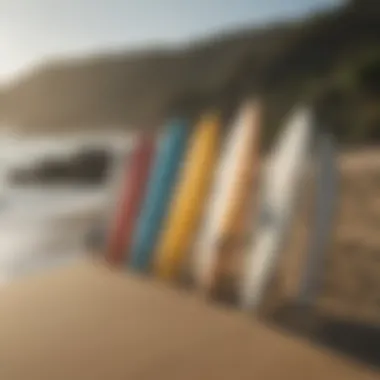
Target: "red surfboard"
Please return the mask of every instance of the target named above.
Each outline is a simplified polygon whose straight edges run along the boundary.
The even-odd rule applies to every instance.
[[[126,174],[120,199],[116,207],[116,216],[110,230],[106,255],[106,260],[114,265],[120,265],[126,260],[133,233],[135,222],[139,214],[141,204],[145,194],[145,190],[155,152],[155,136],[149,135],[143,135],[138,137],[133,151],[129,159],[130,163],[126,167]]]

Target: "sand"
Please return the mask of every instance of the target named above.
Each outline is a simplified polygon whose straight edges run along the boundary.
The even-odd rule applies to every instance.
[[[322,277],[320,293],[310,309],[301,308],[296,304],[303,267],[305,263],[305,253],[312,220],[314,182],[312,175],[308,178],[295,222],[286,247],[282,252],[277,274],[267,294],[266,301],[261,311],[263,317],[296,334],[307,337],[376,367],[380,368],[380,199],[380,151],[376,149],[366,149],[360,151],[343,153],[339,156],[340,178],[336,217],[330,244],[326,253],[325,270]]]
[[[210,305],[193,295],[169,288],[149,280],[115,272],[98,264],[83,261],[72,267],[16,282],[0,290],[0,380],[126,380],[162,379],[167,380],[256,379],[361,380],[380,379],[380,373],[372,372],[367,368],[311,346],[307,343],[279,333],[263,326],[253,319],[239,312]]]
[[[340,200],[338,206],[338,212],[334,237],[330,249],[324,288],[322,296],[325,298],[338,300],[342,303],[349,305],[359,313],[364,309],[371,310],[378,316],[377,323],[380,327],[380,153],[369,152],[360,154],[342,157],[341,162],[342,171]]]
[[[313,309],[302,313],[286,308],[297,294],[311,218],[312,179],[305,185],[306,191],[287,247],[283,252],[277,277],[268,293],[268,302],[261,315],[268,321],[277,321],[276,331],[239,312],[216,304],[208,305],[196,296],[165,287],[152,281],[111,271],[105,267],[85,262],[73,267],[19,280],[0,290],[0,380],[123,379],[222,379],[380,379],[380,373],[322,347],[322,343],[369,362],[380,368],[380,206],[380,151],[367,151],[345,154],[340,157],[341,185],[336,225],[329,251],[322,291]],[[292,327],[292,334],[283,332],[278,326]],[[312,337],[312,341],[295,337],[300,335]]]
[[[380,152],[375,150],[366,150],[353,153],[343,154],[339,158],[340,178],[334,228],[326,256],[325,268],[320,295],[315,305],[326,313],[329,309],[335,315],[357,321],[374,324],[380,327]],[[289,238],[289,244],[283,252],[278,274],[277,285],[281,290],[277,298],[291,299],[296,297],[299,290],[299,282],[305,260],[305,253],[312,220],[313,178],[309,178],[293,230]]]

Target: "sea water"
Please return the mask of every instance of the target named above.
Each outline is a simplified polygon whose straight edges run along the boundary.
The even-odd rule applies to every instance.
[[[57,156],[68,155],[72,152],[78,150],[78,139],[73,138],[65,141],[54,139],[21,139],[0,136],[0,284],[6,284],[24,276],[37,274],[51,268],[69,264],[89,254],[86,244],[86,238],[94,227],[106,220],[117,190],[120,170],[128,153],[129,143],[128,139],[123,142],[117,139],[124,149],[115,151],[118,155],[114,166],[109,174],[109,180],[98,186],[50,186],[36,185],[25,187],[11,185],[9,181],[9,173],[16,167],[28,165],[49,155]],[[84,138],[82,142],[89,141]]]

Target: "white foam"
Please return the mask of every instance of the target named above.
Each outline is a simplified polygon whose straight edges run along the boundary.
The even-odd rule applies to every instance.
[[[86,236],[96,218],[101,217],[106,212],[107,202],[107,194],[105,190],[81,190],[77,191],[51,190],[21,190],[6,198],[5,205],[0,213],[0,283],[6,283],[18,277],[68,263],[86,254],[84,245]]]

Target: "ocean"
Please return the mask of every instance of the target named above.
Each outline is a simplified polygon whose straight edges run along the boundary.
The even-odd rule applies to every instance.
[[[0,284],[5,285],[19,278],[40,273],[50,268],[66,265],[89,254],[86,241],[92,229],[97,226],[106,224],[116,200],[123,169],[126,163],[132,140],[129,136],[83,136],[73,136],[62,139],[50,138],[23,138],[4,135],[0,137]],[[115,159],[105,182],[98,186],[59,186],[35,185],[26,187],[12,185],[9,180],[9,174],[16,168],[29,166],[38,161],[45,160],[51,157],[67,156],[79,150],[84,146],[100,146],[108,148],[114,155]]]

